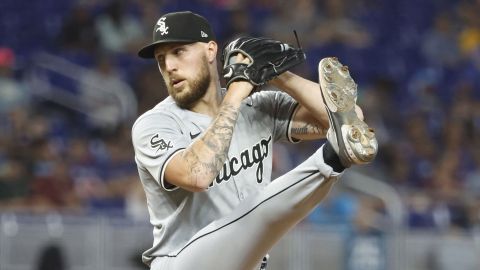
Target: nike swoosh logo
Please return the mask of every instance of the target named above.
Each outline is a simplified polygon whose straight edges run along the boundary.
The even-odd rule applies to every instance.
[[[199,132],[195,134],[192,134],[190,131],[190,136],[192,140],[199,136],[201,133],[202,132]]]
[[[224,78],[230,78],[233,74],[233,70],[234,69],[230,68],[227,74],[224,75]]]

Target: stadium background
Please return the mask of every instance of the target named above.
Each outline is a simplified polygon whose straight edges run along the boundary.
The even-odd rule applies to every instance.
[[[379,157],[371,165],[351,170],[322,205],[274,248],[270,269],[346,269],[351,270],[402,269],[480,269],[480,75],[480,1],[424,0],[420,1],[372,0],[297,0],[212,0],[166,1],[140,0],[108,1],[93,0],[75,1],[58,0],[24,1],[2,0],[0,6],[0,270],[31,269],[143,269],[138,254],[151,245],[152,239],[142,190],[137,177],[130,140],[130,130],[133,119],[165,97],[166,92],[154,62],[141,61],[134,56],[138,48],[150,39],[152,27],[161,13],[186,9],[202,14],[211,21],[220,44],[239,34],[263,35],[295,43],[292,31],[296,30],[307,55],[307,63],[294,70],[312,80],[317,80],[316,65],[321,57],[336,56],[349,67],[359,86],[359,101],[370,125],[376,128],[380,147]],[[280,175],[312,153],[321,142],[292,145],[275,144],[274,175]]]

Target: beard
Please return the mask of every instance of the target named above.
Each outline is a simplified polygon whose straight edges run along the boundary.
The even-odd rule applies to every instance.
[[[203,97],[206,93],[210,84],[211,79],[211,75],[208,66],[206,57],[204,55],[203,60],[203,64],[198,73],[196,77],[191,80],[186,81],[187,85],[184,87],[183,91],[179,92],[175,91],[172,86],[168,85],[168,91],[170,95],[175,101],[178,106],[184,109],[188,109],[192,107],[195,103]]]

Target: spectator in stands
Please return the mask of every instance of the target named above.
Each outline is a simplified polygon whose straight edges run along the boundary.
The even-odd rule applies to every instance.
[[[314,31],[317,25],[322,25],[318,17],[318,10],[316,5],[316,1],[310,0],[303,0],[299,1],[276,1],[272,8],[273,14],[265,20],[262,31],[263,35],[287,42],[294,45],[296,42],[293,34],[293,30],[296,30],[302,43],[302,46],[307,47],[312,46],[317,41]]]
[[[480,111],[478,105],[480,101],[474,97],[475,88],[471,83],[463,82],[454,88],[455,95],[450,105],[449,112],[449,118],[444,121],[444,137],[445,153],[453,152],[456,156],[452,157],[459,162],[459,163],[456,169],[457,173],[463,180],[468,171],[471,171],[475,169],[475,163],[474,159],[475,153],[475,147],[471,147],[478,143],[478,136],[480,129],[478,120],[480,119]]]
[[[122,125],[113,133],[109,136],[105,136],[106,158],[102,166],[105,185],[108,193],[103,199],[106,203],[108,201],[110,207],[114,207],[121,212],[127,210],[132,210],[132,204],[142,204],[145,208],[146,204],[146,199],[139,194],[138,185],[138,173],[136,163],[132,160],[133,152],[130,135],[131,129],[131,125]],[[128,212],[133,217],[140,218],[143,211],[139,212]]]
[[[67,15],[66,15],[58,38],[61,48],[68,51],[69,50],[84,52],[92,54],[99,49],[99,39],[96,31],[93,17],[91,12],[86,4],[77,3]]]
[[[131,183],[138,183],[136,166],[131,159],[132,151],[129,134],[131,129],[127,125],[123,125],[109,135],[105,135],[90,139],[86,137],[73,138],[69,143],[69,149],[67,158],[72,179],[71,180],[74,186],[75,194],[81,201],[85,210],[90,213],[117,214],[126,214],[126,201],[127,195],[131,192],[135,192],[130,189],[135,187]]]
[[[406,201],[408,213],[408,227],[415,229],[430,229],[435,227],[435,222],[433,214],[433,203],[431,198],[428,193],[421,190],[417,188],[413,188],[410,192],[406,194]]]
[[[125,121],[132,119],[136,116],[134,111],[130,112],[130,108],[135,108],[137,102],[133,96],[133,91],[127,83],[123,81],[119,70],[113,61],[114,57],[109,54],[101,54],[96,57],[96,62],[93,68],[81,76],[79,76],[81,81],[79,98],[79,102],[83,102],[89,109],[89,111],[92,116],[89,120],[92,129],[109,130],[113,130]]]
[[[69,170],[68,165],[63,158],[60,149],[50,137],[50,124],[46,118],[37,116],[31,120],[32,129],[28,130],[32,135],[28,143],[30,150],[30,155],[32,166],[32,174],[30,184],[31,193],[28,199],[30,207],[32,211],[42,213],[67,209],[71,210],[76,209],[80,206],[73,189],[73,182],[69,174]]]
[[[478,140],[472,143],[470,149],[472,156],[474,162],[473,169],[467,172],[465,177],[465,181],[463,189],[469,191],[474,198],[478,198],[479,205],[480,207],[480,140],[476,139]],[[475,208],[479,210],[478,215],[478,225],[480,225],[480,208]],[[480,103],[479,105],[476,106],[480,106]]]
[[[344,191],[337,191],[332,191],[332,196],[328,196],[322,204],[316,207],[307,219],[310,222],[317,224],[352,224],[359,218],[360,212],[360,200],[357,195]],[[375,220],[370,220],[373,222]]]
[[[474,241],[470,234],[471,225],[468,210],[463,203],[458,204],[453,204],[448,206],[450,214],[448,222],[448,226],[441,237],[436,238],[437,242],[434,243],[431,250],[429,270],[448,270],[452,269],[461,270],[476,270],[480,264]]]
[[[97,17],[95,22],[96,30],[99,36],[102,48],[110,52],[122,53],[135,52],[141,44],[144,44],[144,38],[151,35],[143,32],[143,28],[139,19],[128,13],[126,6],[127,2],[124,0],[111,0],[104,13]]]
[[[149,216],[146,199],[145,193],[141,184],[135,176],[135,178],[131,177],[133,181],[128,182],[125,188],[127,191],[125,194],[125,215],[129,218],[135,221],[149,221]],[[139,261],[141,262],[141,257]]]
[[[9,157],[5,157],[0,162],[0,210],[23,210],[26,206],[26,199],[30,193],[30,176],[26,165],[24,161],[20,159]]]
[[[366,28],[357,21],[349,17],[347,11],[349,6],[346,0],[328,0],[322,2],[323,4],[321,8],[323,15],[322,20],[316,23],[316,29],[315,33],[317,40],[320,44],[340,44],[352,48],[364,48],[369,46],[372,42],[372,38],[367,28]]]
[[[254,30],[252,26],[252,19],[248,10],[244,7],[240,8],[236,8],[229,11],[229,22],[225,30],[226,33],[234,33],[234,36],[228,36],[224,39],[228,40],[232,40],[237,37],[244,35],[255,35]]]
[[[64,160],[53,160],[51,165],[52,167],[49,171],[36,176],[32,181],[31,208],[40,213],[45,213],[50,211],[73,212],[81,210],[81,203],[75,192],[72,178],[70,177],[68,165]]]
[[[138,110],[137,115],[141,115],[169,95],[162,77],[158,75],[158,71],[154,68],[149,65],[146,66],[141,68],[141,70],[137,74],[134,80],[133,85],[138,102]]]
[[[93,148],[88,136],[84,135],[72,138],[68,142],[68,150],[66,158],[69,165],[69,173],[70,173],[76,194],[82,202],[84,208],[88,211],[96,211],[102,199],[107,196],[108,191],[103,178],[102,177],[102,171],[98,159],[105,155],[104,145],[103,141],[98,141],[94,148]],[[96,156],[93,152],[93,150],[97,151]]]
[[[398,85],[395,81],[389,78],[381,78],[381,77],[374,80],[369,88],[364,89],[362,98],[360,101],[365,109],[363,110],[366,117],[368,117],[370,124],[375,127],[375,132],[380,145],[387,143],[393,138],[396,132],[400,131],[399,127],[402,121],[395,112],[398,105],[396,102],[395,97]]]
[[[422,44],[420,49],[423,55],[426,59],[428,63],[437,67],[453,67],[458,64],[461,58],[457,40],[457,28],[449,13],[440,13],[435,16],[432,29],[431,27],[424,36]]]
[[[404,151],[408,145],[404,138],[398,138],[391,141],[390,143],[382,145],[381,161],[377,163],[381,170],[384,175],[378,178],[382,179],[386,179],[387,183],[392,185],[400,194],[404,196],[408,196],[411,191],[412,187],[410,183],[410,166],[408,158],[409,155]]]
[[[138,7],[140,14],[140,22],[142,26],[142,33],[149,35],[152,31],[151,26],[157,22],[159,13],[169,1],[146,0],[141,0],[143,1],[138,1],[134,2],[138,5]]]
[[[66,256],[65,251],[63,247],[57,243],[52,242],[41,248],[38,255],[37,260],[37,264],[35,270],[63,270],[68,269],[68,265]]]
[[[30,98],[27,87],[15,77],[14,69],[15,61],[15,55],[13,50],[7,47],[0,47],[0,114],[7,114],[15,109],[24,107],[29,104]]]
[[[429,184],[428,191],[433,201],[432,214],[434,219],[435,227],[442,230],[446,228],[450,225],[450,218],[455,215],[450,205],[455,204],[461,204],[463,207],[465,203],[462,199],[468,194],[461,190],[462,180],[458,174],[458,167],[460,158],[456,152],[451,150],[447,150],[436,164],[433,170],[432,178]]]
[[[462,21],[462,29],[459,35],[458,40],[460,49],[463,55],[467,58],[475,52],[480,49],[480,16],[477,15],[480,13],[480,3],[473,1],[461,1],[458,10],[459,16]]]
[[[404,123],[405,134],[409,144],[402,150],[407,154],[410,169],[409,178],[409,183],[412,188],[425,188],[427,187],[432,176],[434,164],[440,150],[436,147],[434,138],[429,131],[425,115],[421,113],[413,113],[409,115],[409,121]]]

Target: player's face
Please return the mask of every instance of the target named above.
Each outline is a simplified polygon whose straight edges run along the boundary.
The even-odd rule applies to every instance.
[[[155,54],[160,71],[165,81],[169,95],[173,98],[180,107],[185,108],[189,108],[205,95],[210,84],[211,76],[206,55],[200,43],[183,44],[179,43],[162,45],[156,49]]]

